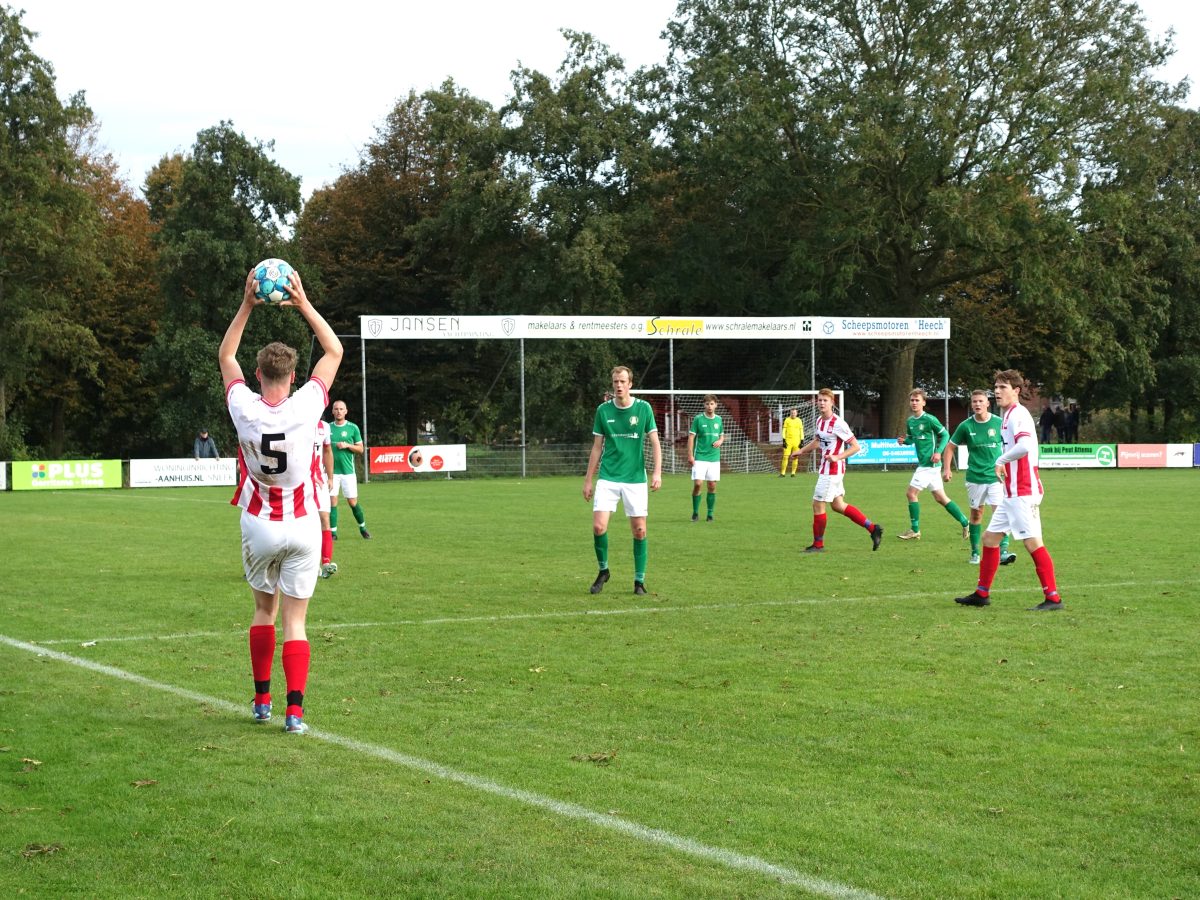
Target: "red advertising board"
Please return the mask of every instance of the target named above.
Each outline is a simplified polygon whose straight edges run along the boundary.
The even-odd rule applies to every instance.
[[[1167,446],[1163,444],[1118,444],[1118,466],[1124,468],[1167,467]]]
[[[371,447],[369,451],[369,465],[371,474],[422,473],[433,473],[455,471],[465,471],[466,467],[465,445],[411,445],[409,446]]]

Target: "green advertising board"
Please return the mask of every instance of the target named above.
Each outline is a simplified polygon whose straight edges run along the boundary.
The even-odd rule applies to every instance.
[[[1117,449],[1115,444],[1043,444],[1038,447],[1040,468],[1117,468]]]
[[[118,460],[13,461],[12,466],[12,490],[50,490],[104,488],[122,488],[122,462]]]

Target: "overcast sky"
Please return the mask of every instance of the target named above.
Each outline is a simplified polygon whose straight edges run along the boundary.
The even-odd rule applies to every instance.
[[[275,140],[275,160],[301,179],[305,197],[356,163],[360,152],[399,97],[437,86],[449,76],[463,89],[498,106],[511,94],[510,71],[521,65],[550,74],[556,70],[567,50],[560,29],[588,31],[623,57],[630,70],[665,59],[667,47],[660,35],[675,10],[676,0],[445,0],[419,3],[354,0],[214,0],[187,4],[165,0],[0,0],[26,12],[23,24],[37,34],[32,49],[54,65],[61,97],[82,89],[101,124],[100,140],[118,161],[129,183],[139,189],[148,170],[165,154],[189,151],[198,132],[227,119],[251,140]],[[1177,54],[1161,77],[1174,81],[1190,76],[1194,88],[1187,105],[1196,107],[1200,90],[1200,4],[1192,0],[1143,0],[1151,32],[1157,36],[1174,26]]]

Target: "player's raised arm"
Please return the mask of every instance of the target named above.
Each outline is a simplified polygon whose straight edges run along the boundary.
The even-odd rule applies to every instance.
[[[312,369],[312,376],[320,380],[328,390],[332,385],[343,356],[343,346],[331,327],[308,299],[298,272],[293,271],[290,275],[290,299],[282,302],[281,306],[295,306],[308,323],[325,353]]]
[[[255,281],[253,269],[248,274],[245,285],[243,300],[226,331],[218,350],[218,359],[224,386],[228,390],[230,384],[243,378],[243,373],[237,359],[237,354],[247,321],[254,306],[264,301],[255,298]]]

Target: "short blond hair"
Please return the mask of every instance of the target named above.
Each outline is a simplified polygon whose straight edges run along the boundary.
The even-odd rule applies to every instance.
[[[917,387],[910,391],[908,396],[910,399],[915,396],[919,396],[927,400],[928,398],[926,392],[921,388]]]
[[[633,373],[627,366],[620,365],[613,368],[610,374],[610,378],[616,376],[618,372],[624,372],[627,376],[631,384],[633,383]]]
[[[825,387],[817,392],[819,396],[826,396],[832,401],[836,401],[836,395],[832,389]]]
[[[297,363],[297,351],[282,342],[272,342],[262,348],[257,355],[256,360],[257,367],[262,378],[275,382],[288,379],[295,370]]]

